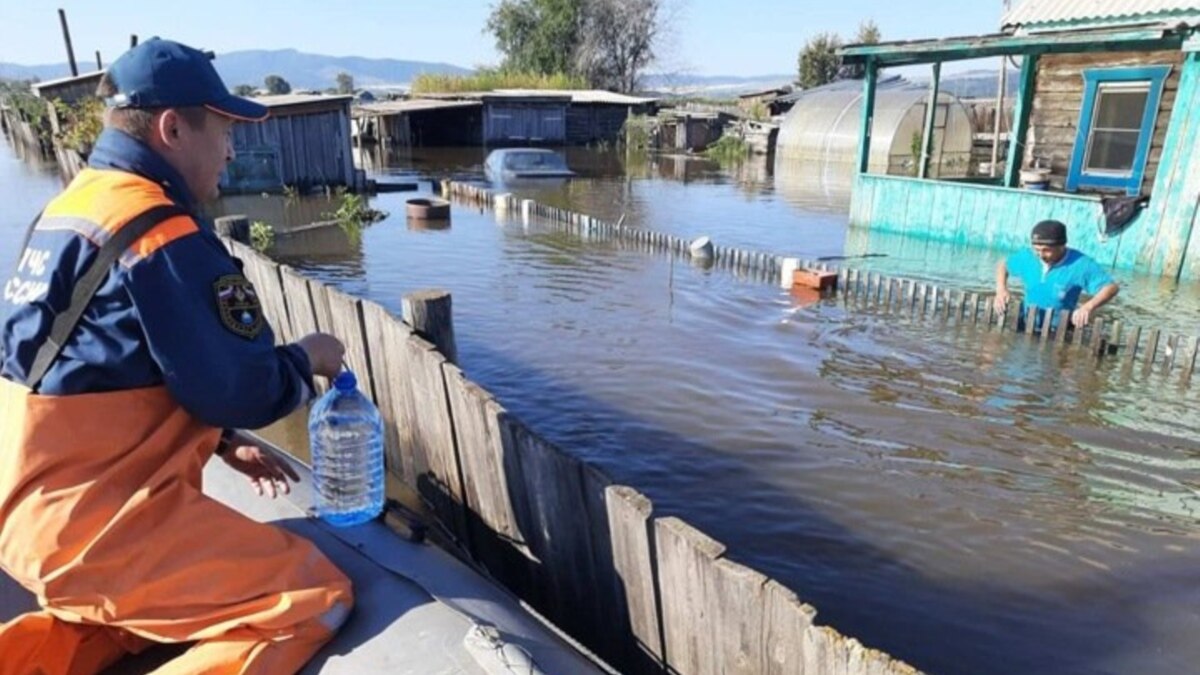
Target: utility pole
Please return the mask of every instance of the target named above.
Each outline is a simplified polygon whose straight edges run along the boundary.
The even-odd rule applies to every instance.
[[[64,40],[67,52],[69,64],[72,76],[74,77],[79,75],[78,68],[73,50],[72,44],[66,17],[65,10],[59,8],[58,12]]]
[[[997,166],[999,154],[1000,138],[1004,113],[1004,104],[1007,86],[1008,57],[1003,54],[1000,58],[1000,70],[998,80],[998,88],[996,100],[995,119],[993,130],[993,143],[989,173],[989,177],[995,177],[997,173]],[[1003,0],[1003,15],[1006,16],[1010,7],[1010,0]]]

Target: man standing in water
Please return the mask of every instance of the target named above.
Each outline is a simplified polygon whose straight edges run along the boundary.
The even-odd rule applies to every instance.
[[[1119,293],[1119,287],[1108,273],[1091,258],[1067,246],[1066,226],[1059,221],[1047,220],[1035,225],[1030,236],[1032,247],[1013,254],[998,264],[996,271],[996,283],[995,310],[999,313],[1006,311],[1010,298],[1008,283],[1010,275],[1020,279],[1025,289],[1025,304],[1057,312],[1063,310],[1071,310],[1071,324],[1076,327],[1086,326],[1095,311],[1109,302]],[[1079,306],[1080,295],[1086,293],[1090,298]]]
[[[334,336],[314,333],[290,345],[276,346],[253,288],[196,207],[218,196],[220,175],[233,157],[231,134],[235,121],[259,121],[268,114],[262,105],[230,95],[204,51],[154,38],[126,52],[109,67],[97,94],[106,101],[105,126],[84,169],[38,218],[0,302],[0,568],[35,594],[42,609],[0,625],[0,675],[99,673],[114,661],[154,643],[195,643],[157,674],[224,673],[284,675],[298,671],[346,620],[353,603],[351,583],[312,543],[280,528],[254,521],[202,494],[202,468],[215,454],[244,475],[261,495],[287,491],[290,468],[229,430],[267,426],[312,398],[314,374],[332,378],[339,370],[344,348]]]

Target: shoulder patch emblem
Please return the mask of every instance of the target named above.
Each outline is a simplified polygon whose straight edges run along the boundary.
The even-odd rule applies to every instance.
[[[214,283],[219,318],[224,326],[233,333],[248,339],[255,338],[261,333],[265,323],[260,301],[251,283],[243,276],[239,274],[220,276]]]

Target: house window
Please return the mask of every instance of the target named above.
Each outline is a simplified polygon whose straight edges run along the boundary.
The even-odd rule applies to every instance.
[[[1152,139],[1163,85],[1170,70],[1169,65],[1134,68],[1094,69],[1084,71],[1084,95],[1077,135],[1066,185],[1068,192],[1082,188],[1124,190],[1131,195],[1139,194]]]

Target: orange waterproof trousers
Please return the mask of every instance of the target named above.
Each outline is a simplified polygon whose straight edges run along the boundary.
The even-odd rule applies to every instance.
[[[152,643],[196,643],[158,672],[175,674],[294,673],[304,665],[346,619],[353,603],[350,581],[310,542],[276,527],[256,522],[201,494],[201,471],[216,445],[219,431],[200,424],[175,403],[164,387],[63,397],[40,396],[0,377],[0,567],[36,595],[42,610],[0,625],[0,675],[97,673],[126,654],[136,653]]]

